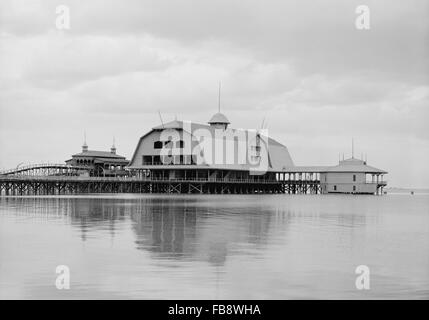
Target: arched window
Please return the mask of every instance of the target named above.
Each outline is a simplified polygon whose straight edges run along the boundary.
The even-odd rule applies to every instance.
[[[162,149],[163,145],[162,141],[155,141],[154,144],[154,149]]]

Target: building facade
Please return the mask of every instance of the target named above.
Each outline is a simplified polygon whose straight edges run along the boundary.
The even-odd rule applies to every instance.
[[[325,194],[332,193],[365,194],[382,194],[384,187],[388,184],[384,179],[384,175],[388,172],[367,165],[366,161],[356,159],[352,157],[352,158],[340,161],[338,165],[330,167],[328,167],[320,173],[320,179],[321,193]]]
[[[65,164],[77,167],[82,167],[86,168],[81,171],[81,175],[96,177],[108,177],[125,176],[129,174],[125,169],[129,162],[126,157],[116,154],[116,146],[113,144],[110,151],[103,151],[89,150],[86,142],[84,142],[81,153],[74,154],[71,159],[67,160]]]
[[[183,180],[246,181],[276,180],[275,172],[277,172],[294,165],[287,147],[266,136],[264,132],[229,128],[230,121],[222,113],[217,113],[205,124],[185,122],[176,120],[155,127],[140,138],[128,168],[137,176],[150,177],[155,179],[176,180]]]

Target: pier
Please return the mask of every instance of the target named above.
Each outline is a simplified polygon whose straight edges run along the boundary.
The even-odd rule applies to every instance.
[[[382,173],[364,172],[362,176],[370,175],[369,181],[357,182],[355,173],[341,172],[337,167],[297,166],[287,168],[283,171],[269,173],[262,175],[249,175],[245,172],[211,169],[191,169],[187,166],[171,166],[164,170],[128,170],[126,175],[104,177],[90,176],[85,167],[56,164],[35,164],[0,172],[0,196],[51,195],[70,195],[104,193],[152,193],[183,194],[323,194],[331,184],[334,191],[328,193],[355,193],[382,194],[382,190],[387,184]],[[330,173],[338,175],[339,171],[343,175],[350,176],[349,182],[345,182],[343,178],[341,183],[327,180]],[[365,189],[356,190],[355,185],[371,190],[365,193]],[[335,192],[336,187],[351,191]]]
[[[0,196],[21,195],[62,195],[106,193],[226,194],[326,194],[331,193],[354,194],[382,194],[387,183],[383,178],[386,171],[367,165],[366,160],[354,158],[353,150],[351,158],[340,160],[336,166],[296,166],[293,161],[286,146],[259,131],[228,128],[230,123],[226,116],[218,112],[205,124],[185,122],[176,120],[154,127],[140,138],[130,161],[117,153],[115,141],[109,151],[89,150],[85,135],[81,152],[75,154],[63,164],[38,164],[23,166],[0,172]]]
[[[70,176],[46,176],[22,175],[0,175],[0,195],[4,196],[15,195],[70,195],[100,193],[170,193],[201,194],[252,194],[259,193],[264,194],[287,193],[291,194],[304,193],[310,193],[315,194],[320,193],[320,181],[305,175],[296,175],[292,174],[286,179],[286,175],[282,175],[283,179],[264,179],[260,178],[248,179],[208,178],[200,178],[174,179],[147,177],[92,177]]]

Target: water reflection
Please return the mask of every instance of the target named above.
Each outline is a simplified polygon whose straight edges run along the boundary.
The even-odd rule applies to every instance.
[[[163,258],[205,260],[214,265],[223,265],[227,258],[229,246],[233,246],[238,243],[262,243],[269,233],[269,227],[272,214],[260,215],[249,213],[243,213],[237,208],[228,208],[228,214],[214,209],[211,202],[196,206],[195,199],[188,199],[175,199],[174,204],[171,204],[171,199],[154,199],[144,200],[133,206],[130,214],[133,230],[136,236],[136,248],[140,250],[147,250],[153,253],[156,257]]]
[[[300,298],[362,298],[354,287],[356,265],[364,264],[371,266],[372,290],[363,297],[403,297],[411,293],[417,298],[428,295],[429,277],[429,197],[404,199],[400,197],[260,196],[183,195],[177,196],[143,195],[96,195],[63,197],[0,197],[0,297],[21,296],[57,297],[57,291],[52,286],[52,267],[64,263],[72,267],[79,291],[73,291],[70,296],[77,297],[81,294],[87,298],[125,296],[145,298]]]
[[[192,197],[156,197],[131,199],[111,198],[66,197],[62,198],[55,197],[49,198],[18,198],[3,198],[1,207],[8,215],[46,222],[60,221],[68,223],[79,232],[80,239],[84,242],[89,239],[105,236],[106,230],[113,241],[117,232],[122,232],[123,227],[130,227],[135,236],[135,249],[151,252],[155,257],[165,259],[186,259],[206,261],[213,265],[223,265],[229,254],[233,253],[235,244],[245,244],[262,245],[267,242],[270,234],[270,227],[274,217],[277,229],[286,230],[283,226],[287,224],[289,212],[278,210],[268,210],[261,207],[250,210],[239,202],[216,208],[217,200],[212,198],[204,199]]]

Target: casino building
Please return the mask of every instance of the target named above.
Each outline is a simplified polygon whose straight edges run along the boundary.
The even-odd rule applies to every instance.
[[[129,173],[124,169],[129,163],[125,156],[118,155],[116,152],[116,147],[114,143],[109,151],[103,151],[89,150],[85,139],[84,143],[82,147],[82,152],[72,155],[71,159],[65,161],[67,165],[86,168],[87,169],[82,171],[87,175],[94,177],[110,177],[125,176]]]
[[[130,161],[124,156],[118,155],[114,143],[109,151],[89,150],[85,140],[80,153],[75,154],[64,164],[37,164],[26,166],[21,166],[0,172],[0,194],[59,194],[100,193],[201,193],[239,194],[258,193],[323,194],[339,193],[344,194],[383,194],[383,188],[388,184],[383,178],[388,172],[368,165],[366,160],[354,158],[352,145],[352,158],[342,160],[335,166],[296,166],[293,161],[286,146],[268,136],[266,130],[247,130],[230,128],[230,122],[224,114],[218,112],[205,124],[174,120],[154,127],[140,138]]]
[[[187,192],[195,191],[219,193],[232,192],[230,188],[238,188],[240,193],[255,192],[276,183],[276,173],[294,165],[292,159],[286,146],[269,137],[265,136],[263,131],[254,131],[230,128],[230,123],[226,116],[220,112],[213,115],[207,124],[193,123],[176,120],[154,127],[139,139],[137,146],[128,167],[133,176],[170,181],[192,181],[196,184],[186,184]],[[210,185],[199,183],[200,182],[211,182]]]
[[[207,124],[193,123],[176,120],[156,126],[140,138],[128,167],[131,176],[153,182],[147,192],[208,193],[320,193],[381,194],[386,184],[382,176],[388,172],[367,165],[366,161],[353,158],[341,161],[335,166],[296,166],[293,161],[286,146],[273,139],[263,130],[256,131],[230,128],[230,122],[224,114],[219,112],[211,117]]]

